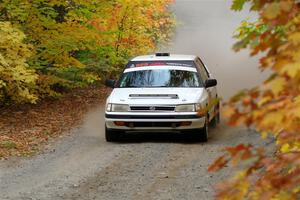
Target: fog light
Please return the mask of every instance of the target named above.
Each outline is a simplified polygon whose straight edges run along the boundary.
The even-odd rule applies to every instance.
[[[183,122],[181,122],[181,126],[190,126],[192,123],[193,122],[187,121]]]
[[[120,121],[116,121],[113,123],[117,126],[125,126],[125,122]]]
[[[134,128],[134,123],[129,123],[129,127],[132,128]]]

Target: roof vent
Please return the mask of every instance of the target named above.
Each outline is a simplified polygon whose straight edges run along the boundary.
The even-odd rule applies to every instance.
[[[156,53],[155,56],[170,56],[170,53]]]

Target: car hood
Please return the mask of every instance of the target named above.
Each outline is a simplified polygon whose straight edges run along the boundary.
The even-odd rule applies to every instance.
[[[108,99],[108,103],[124,104],[135,105],[159,105],[166,104],[170,105],[183,104],[196,103],[201,101],[201,98],[205,98],[207,96],[206,92],[204,88],[115,88]]]

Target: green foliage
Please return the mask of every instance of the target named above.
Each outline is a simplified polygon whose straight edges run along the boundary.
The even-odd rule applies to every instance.
[[[248,0],[233,0],[233,2],[231,8],[232,10],[239,11],[243,9],[244,5]]]
[[[260,35],[267,31],[268,27],[267,25],[262,23],[256,22],[251,22],[244,20],[236,31],[234,37],[235,38],[239,40],[233,47],[233,48],[235,51],[239,51],[241,49],[249,47],[254,48],[259,44],[260,40]]]
[[[282,25],[272,26],[271,28],[268,24],[264,23],[261,19],[255,22],[250,22],[246,20],[243,20],[238,29],[235,32],[234,38],[235,38],[239,41],[234,44],[233,49],[236,51],[238,51],[245,48],[249,48],[252,49],[251,55],[253,55],[257,54],[259,49],[261,48],[260,44],[265,42],[271,40],[270,28],[272,29],[272,34],[276,34],[277,38],[278,36],[278,40],[282,43],[286,42],[286,35],[287,27]],[[267,47],[268,49],[269,45],[265,45],[261,50],[264,51]]]
[[[153,52],[158,44],[162,44],[168,41],[174,25],[174,21],[171,14],[167,9],[172,0],[158,0],[154,3],[150,0],[120,0],[106,1],[102,0],[90,1],[81,0],[71,1],[45,0],[2,0],[0,3],[0,21],[6,21],[11,23],[12,28],[21,30],[26,36],[25,42],[35,50],[31,55],[26,57],[30,69],[29,73],[36,73],[35,78],[38,78],[35,88],[36,92],[34,96],[28,96],[31,92],[27,87],[27,98],[31,103],[36,101],[37,97],[54,96],[59,95],[58,91],[76,87],[84,87],[90,84],[97,82],[107,75],[115,75],[121,70],[127,59],[135,55]],[[24,102],[24,99],[11,99],[15,102]],[[7,98],[7,94],[2,91],[2,98]]]

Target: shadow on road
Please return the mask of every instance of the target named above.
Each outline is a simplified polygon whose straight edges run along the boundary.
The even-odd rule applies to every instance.
[[[120,137],[118,143],[143,143],[147,142],[162,143],[176,143],[191,144],[195,143],[204,144],[207,142],[200,141],[202,140],[198,138],[201,133],[200,131],[198,136],[194,133],[179,133],[159,132],[137,132],[135,133],[125,133],[121,136]],[[218,127],[210,129],[209,140],[208,142],[215,140],[216,138],[215,136],[217,132],[221,131],[221,127],[219,125]]]

